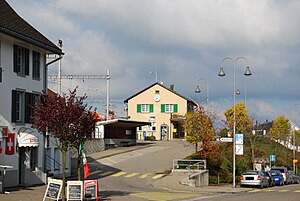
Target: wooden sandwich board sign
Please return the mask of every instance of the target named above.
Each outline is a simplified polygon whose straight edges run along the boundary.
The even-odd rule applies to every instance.
[[[58,200],[59,200],[62,187],[63,183],[63,181],[61,180],[54,179],[50,179],[48,183],[48,184],[44,197],[43,201],[47,198],[47,199]]]
[[[84,183],[84,199],[87,200],[93,200],[98,201],[99,200],[98,189],[98,180],[85,180]]]
[[[81,181],[67,181],[67,201],[83,200],[83,182]]]

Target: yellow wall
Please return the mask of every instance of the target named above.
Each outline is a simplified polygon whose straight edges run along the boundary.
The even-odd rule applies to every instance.
[[[140,93],[132,98],[128,100],[128,115],[130,120],[144,121],[149,122],[156,122],[156,130],[153,134],[157,140],[161,140],[160,128],[161,124],[168,124],[168,138],[169,140],[173,139],[173,126],[170,121],[171,113],[161,113],[161,104],[178,104],[178,110],[177,114],[184,115],[187,111],[187,100],[179,96],[173,92],[157,84],[152,87]],[[137,113],[137,104],[154,104],[154,111],[150,113]],[[156,94],[154,93],[159,89],[160,101],[155,101],[154,98]],[[147,132],[147,136],[151,136],[153,132],[149,132],[148,125],[142,128]],[[138,132],[139,137],[142,136],[142,132]],[[151,115],[155,117],[155,119],[150,119]]]

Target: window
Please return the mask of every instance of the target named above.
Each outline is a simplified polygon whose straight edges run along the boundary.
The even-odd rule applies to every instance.
[[[29,75],[29,50],[26,48],[15,45],[14,46],[14,72],[18,74],[16,75],[22,76]]]
[[[161,107],[161,112],[164,113],[171,113],[175,112],[174,113],[178,112],[178,104],[162,104]]]
[[[33,111],[33,108],[32,107],[36,105],[36,101],[38,100],[39,96],[38,94],[30,93],[26,92],[25,95],[25,123],[30,123],[30,117]]]
[[[32,75],[33,79],[40,80],[40,53],[33,51],[32,54]]]
[[[13,90],[12,93],[12,122],[17,123],[24,123],[23,118],[24,120],[24,93],[23,91],[19,91]]]
[[[140,113],[148,113],[153,112],[153,104],[137,104],[137,112]]]
[[[159,94],[160,93],[159,90],[155,90],[155,94]]]
[[[149,129],[151,131],[156,131],[156,122],[152,122]]]
[[[37,99],[38,99],[39,95],[37,94],[29,93],[22,90],[12,90],[12,122],[15,123],[30,123],[30,117],[32,113],[32,106],[34,106]]]

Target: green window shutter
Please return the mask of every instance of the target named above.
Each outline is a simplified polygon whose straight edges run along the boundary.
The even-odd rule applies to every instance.
[[[150,113],[153,113],[154,111],[154,105],[152,104],[150,104]]]
[[[161,112],[164,113],[165,111],[165,104],[161,104]]]
[[[175,113],[179,112],[178,111],[178,104],[174,104],[173,107]]]
[[[141,111],[141,104],[137,104],[137,112],[140,113]]]

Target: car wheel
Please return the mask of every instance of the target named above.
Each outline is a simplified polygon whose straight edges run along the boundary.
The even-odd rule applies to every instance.
[[[264,185],[263,187],[263,183],[262,181],[259,187],[261,189],[263,189]]]

